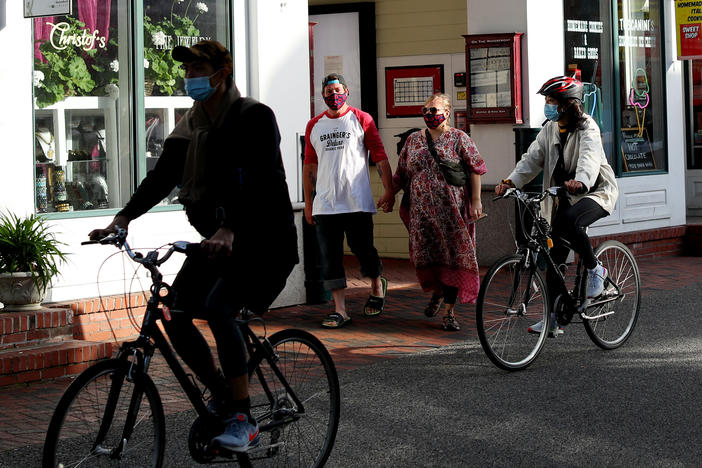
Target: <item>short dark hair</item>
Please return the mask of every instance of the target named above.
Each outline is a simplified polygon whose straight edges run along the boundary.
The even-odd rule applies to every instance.
[[[336,73],[332,73],[324,77],[322,81],[322,92],[324,92],[325,87],[329,84],[334,84],[338,82],[343,85],[348,90],[344,77],[340,74]]]

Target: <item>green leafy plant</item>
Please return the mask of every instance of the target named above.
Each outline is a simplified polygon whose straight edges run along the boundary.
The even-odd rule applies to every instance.
[[[67,45],[63,48],[57,48],[47,40],[42,41],[39,48],[44,60],[35,57],[34,64],[34,91],[36,99],[36,103],[39,108],[44,108],[71,96],[90,96],[98,94],[108,94],[107,85],[118,83],[118,69],[113,58],[116,54],[118,43],[113,39],[109,39],[107,49],[92,48],[87,50],[74,45]],[[86,24],[70,16],[64,16],[61,21],[68,24],[68,29],[63,32],[67,36],[82,36]]]
[[[61,49],[57,49],[48,41],[44,41],[38,46],[46,61],[35,59],[34,67],[35,73],[35,94],[37,106],[41,108],[48,106],[60,101],[69,96],[80,95],[87,95],[95,88],[96,84],[86,63],[85,56],[95,56],[96,49],[87,51],[71,46]],[[86,24],[67,15],[64,21],[70,25],[67,34],[80,35]],[[38,75],[42,79],[37,79]]]
[[[59,248],[64,244],[56,240],[45,220],[39,216],[31,215],[23,219],[11,213],[0,215],[0,273],[30,272],[35,283],[40,292],[44,293],[52,278],[59,274],[58,265],[66,260],[66,254]]]

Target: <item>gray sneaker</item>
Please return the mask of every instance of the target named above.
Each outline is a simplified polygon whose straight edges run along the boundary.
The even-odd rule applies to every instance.
[[[212,443],[231,451],[236,452],[244,452],[251,448],[256,446],[260,443],[259,430],[259,425],[255,422],[252,424],[244,413],[237,413],[230,419],[225,421],[226,427],[225,431],[218,436],[212,439]]]
[[[556,325],[550,327],[548,333],[548,337],[556,337],[564,334],[564,329],[560,326],[554,326]],[[543,328],[543,321],[540,321],[528,327],[527,332],[535,334],[540,334]],[[555,319],[554,322],[555,324]]]
[[[604,281],[607,276],[607,269],[599,262],[596,267],[588,271],[588,282],[586,290],[588,298],[593,298],[601,295],[604,289]]]

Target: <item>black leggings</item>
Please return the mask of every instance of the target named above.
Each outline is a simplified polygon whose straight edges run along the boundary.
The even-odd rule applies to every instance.
[[[557,266],[566,261],[569,251],[567,247],[559,245],[558,238],[563,238],[570,242],[573,249],[582,259],[585,267],[592,270],[597,264],[597,259],[586,231],[587,227],[596,221],[609,215],[597,202],[589,198],[583,198],[573,205],[564,200],[560,200],[559,206],[555,214],[552,226],[552,234],[555,244],[550,253]],[[547,281],[550,291],[554,292],[558,290],[559,279],[556,274],[548,269],[547,274]]]
[[[266,310],[283,289],[295,262],[284,262],[279,259],[260,259],[254,262],[231,261],[224,265],[214,266],[210,260],[204,257],[191,256],[186,259],[173,284],[176,297],[171,320],[163,324],[175,349],[183,360],[208,387],[215,389],[221,387],[221,381],[208,343],[193,323],[193,318],[206,319],[216,342],[219,360],[225,377],[232,378],[247,374],[247,355],[243,337],[235,320],[242,306],[260,314]]]
[[[443,297],[444,299],[444,303],[450,305],[455,305],[459,290],[456,287],[449,286],[441,283]]]

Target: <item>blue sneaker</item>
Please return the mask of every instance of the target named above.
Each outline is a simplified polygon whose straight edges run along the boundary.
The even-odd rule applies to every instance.
[[[251,448],[256,446],[260,443],[259,430],[259,425],[255,422],[251,424],[247,416],[242,413],[236,413],[232,418],[225,421],[227,426],[224,432],[218,436],[212,439],[212,443],[218,444],[221,447],[234,452],[244,452]]]

